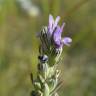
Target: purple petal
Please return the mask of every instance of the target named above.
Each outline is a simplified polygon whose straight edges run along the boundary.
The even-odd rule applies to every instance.
[[[55,44],[60,45],[61,41],[61,35],[60,30],[60,26],[57,26],[57,28],[53,35],[53,37]]]
[[[73,40],[69,37],[65,37],[65,39],[64,37],[62,41],[63,43],[64,44],[68,46],[70,46],[70,44],[72,41]]]
[[[50,34],[52,34],[53,30],[53,27],[52,29],[54,22],[54,20],[52,15],[49,15],[49,25],[48,26]]]
[[[57,16],[53,26],[53,30],[56,28],[60,19],[60,16]]]
[[[54,41],[57,41],[55,42],[60,41],[61,41],[61,37],[64,25],[66,24],[64,22],[61,27],[60,29],[60,26],[57,26],[56,31],[54,33],[53,38],[54,36]]]

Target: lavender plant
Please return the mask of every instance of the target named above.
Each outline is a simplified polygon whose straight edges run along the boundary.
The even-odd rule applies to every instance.
[[[63,29],[65,25],[65,23],[63,23],[61,27],[58,24],[58,23],[60,19],[59,15],[58,17],[57,15],[56,20],[54,20],[52,15],[49,15],[49,22],[48,26],[44,26],[40,32],[38,36],[39,36],[41,42],[39,48],[38,64],[37,68],[38,68],[37,76],[36,80],[33,80],[33,76],[31,73],[31,79],[34,86],[34,90],[32,91],[31,96],[58,96],[58,95],[55,91],[56,88],[59,83],[58,79],[59,81],[60,70],[57,69],[58,62],[60,61],[62,50],[63,46],[68,45],[66,46],[70,46],[70,44],[72,41],[73,40],[69,37],[65,37],[63,38],[61,37]]]

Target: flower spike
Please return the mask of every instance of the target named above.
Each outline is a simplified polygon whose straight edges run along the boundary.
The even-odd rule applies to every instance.
[[[64,44],[65,45],[70,46],[70,45],[72,41],[73,40],[69,37],[63,37],[62,39],[62,35],[63,29],[65,25],[65,23],[63,23],[61,27],[58,23],[60,19],[60,16],[57,16],[55,20],[54,19],[52,15],[49,15],[49,22],[48,26],[44,26],[40,32],[39,36],[41,43],[39,47],[39,52],[37,68],[38,72],[37,70],[37,76],[36,80],[33,80],[33,75],[31,75],[31,79],[34,87],[34,91],[33,89],[31,96],[58,96],[57,92],[56,94],[56,89],[60,83],[59,82],[59,78],[60,72],[57,67],[57,64],[59,64],[61,59],[61,56]]]

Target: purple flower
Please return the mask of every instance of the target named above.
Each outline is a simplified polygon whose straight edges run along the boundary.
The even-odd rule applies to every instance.
[[[58,23],[60,19],[59,15],[58,17],[57,15],[55,22],[52,15],[49,15],[49,19],[48,32],[51,36],[57,48],[63,47],[63,45],[71,46],[70,45],[70,44],[72,41],[73,40],[69,37],[65,37],[63,38],[61,37],[63,29],[65,25],[65,23],[63,23],[61,27],[58,25]]]
[[[57,26],[60,19],[60,16],[58,16],[57,15],[56,20],[54,20],[52,15],[49,15],[49,20],[48,31],[51,36],[53,33],[53,32]]]

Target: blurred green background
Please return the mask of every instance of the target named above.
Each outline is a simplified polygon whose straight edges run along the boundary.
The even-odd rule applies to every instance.
[[[58,93],[62,96],[96,96],[96,0],[30,0],[32,1],[24,0],[16,0],[0,0],[0,96],[30,96],[30,93],[33,88],[31,83],[30,76],[31,71],[34,75],[35,78],[36,76],[37,68],[36,70],[38,52],[39,40],[36,36],[36,33],[40,31],[43,25],[48,25],[48,17],[50,13],[55,17],[60,14],[61,18],[60,24],[65,21],[66,25],[64,29],[63,36],[70,36],[73,40],[71,47],[64,47],[63,58],[62,62],[59,66],[62,71],[61,77],[60,77],[64,82],[63,86],[58,90]],[[30,3],[31,1],[31,7],[26,8],[28,2]]]

